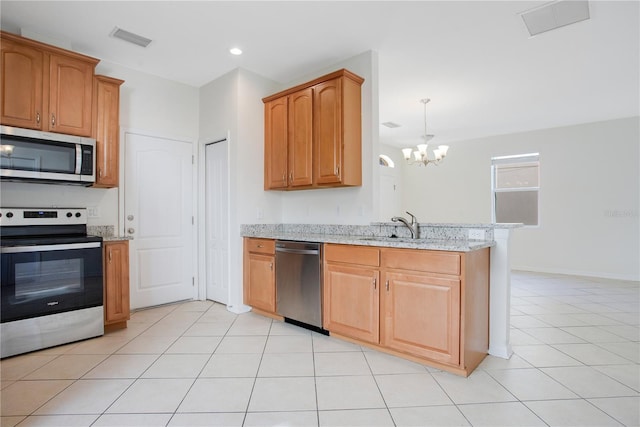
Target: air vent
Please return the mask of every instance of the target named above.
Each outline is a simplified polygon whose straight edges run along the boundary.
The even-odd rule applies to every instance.
[[[113,31],[111,32],[110,36],[114,37],[142,47],[147,47],[152,41],[152,40],[136,34],[119,28],[115,27]]]
[[[380,123],[384,126],[390,128],[397,128],[401,126],[401,125],[394,122],[389,121],[389,122]]]
[[[521,13],[521,16],[531,36],[532,36],[558,28],[586,20],[590,18],[588,1],[563,0],[559,0]]]

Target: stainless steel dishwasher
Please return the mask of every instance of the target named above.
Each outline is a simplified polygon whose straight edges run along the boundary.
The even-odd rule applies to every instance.
[[[322,287],[321,274],[322,245],[318,243],[295,241],[277,240],[275,249],[276,267],[276,311],[285,318],[285,321],[305,327],[312,326],[323,332],[322,327]]]

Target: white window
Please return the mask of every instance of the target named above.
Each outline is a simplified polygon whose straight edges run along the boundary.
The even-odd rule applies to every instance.
[[[384,154],[380,154],[379,157],[379,162],[380,166],[394,168],[395,166],[393,160],[388,156]]]
[[[540,188],[539,157],[539,153],[531,153],[522,155],[496,157],[492,158],[492,220],[497,223],[522,223],[529,226],[537,226],[539,222],[539,192]]]

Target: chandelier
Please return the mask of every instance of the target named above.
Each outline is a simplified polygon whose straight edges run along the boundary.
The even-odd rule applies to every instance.
[[[443,160],[447,153],[449,147],[446,145],[439,145],[433,152],[434,157],[430,160],[428,153],[428,143],[434,136],[427,133],[426,108],[426,104],[430,102],[429,98],[419,100],[424,106],[424,135],[421,137],[424,139],[424,143],[417,145],[417,150],[410,148],[406,148],[402,149],[403,154],[405,159],[409,165],[427,166],[429,164],[433,164],[438,165]]]

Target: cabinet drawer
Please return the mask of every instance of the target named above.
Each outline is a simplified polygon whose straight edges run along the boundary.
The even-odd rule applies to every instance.
[[[325,262],[336,262],[372,266],[376,267],[380,265],[380,250],[377,248],[360,246],[346,245],[325,244],[324,253]]]
[[[249,238],[245,238],[245,244],[248,252],[256,253],[271,254],[275,254],[275,240],[269,239]]]
[[[440,251],[416,250],[392,249],[383,249],[381,254],[383,267],[393,269],[399,269],[416,271],[437,273],[455,275],[460,275],[460,254]]]

